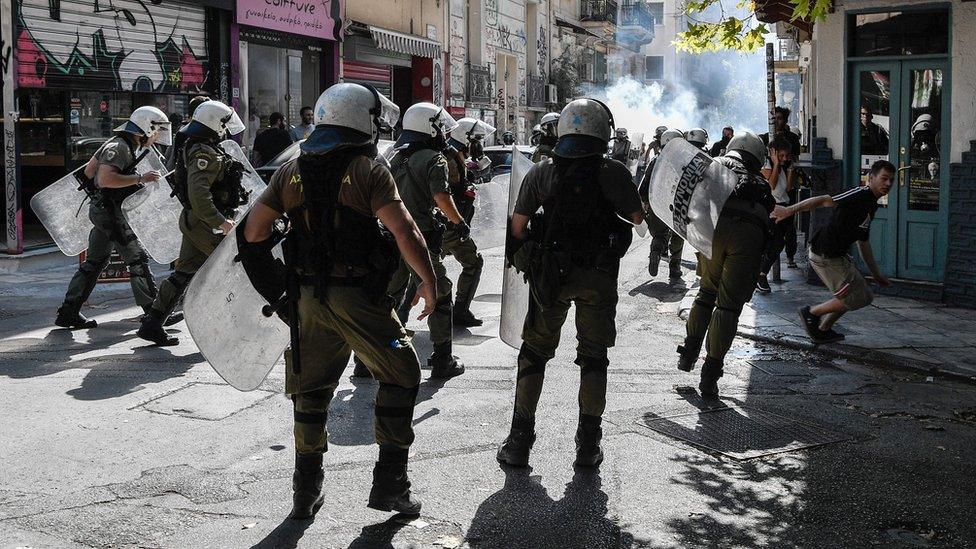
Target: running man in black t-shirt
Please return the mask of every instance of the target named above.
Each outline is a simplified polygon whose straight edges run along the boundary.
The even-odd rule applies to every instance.
[[[870,225],[878,207],[878,199],[889,193],[896,171],[895,166],[885,160],[879,160],[872,165],[867,185],[848,190],[834,196],[817,196],[787,207],[777,206],[770,216],[780,222],[799,212],[825,207],[835,208],[828,223],[815,231],[812,236],[809,253],[810,264],[824,283],[834,294],[833,298],[818,305],[803,307],[800,312],[804,327],[815,344],[840,341],[844,337],[831,328],[845,312],[862,308],[872,303],[873,296],[865,280],[854,264],[849,253],[850,246],[856,242],[862,258],[875,280],[882,286],[890,286],[892,282],[879,271],[869,240]]]

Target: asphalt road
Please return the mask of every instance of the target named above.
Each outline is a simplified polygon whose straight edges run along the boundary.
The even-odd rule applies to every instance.
[[[488,250],[485,277],[474,306],[486,326],[458,333],[457,350],[469,371],[443,384],[424,379],[415,414],[417,438],[412,451],[411,480],[425,508],[419,521],[407,521],[365,508],[373,460],[372,409],[376,383],[343,377],[330,413],[331,448],[326,457],[326,503],[313,523],[288,521],[293,460],[290,401],[283,396],[283,368],[279,365],[259,390],[242,394],[223,383],[197,352],[182,323],[173,327],[183,340],[177,348],[151,348],[134,336],[137,313],[126,285],[99,286],[86,313],[100,320],[99,329],[73,332],[50,329],[72,265],[0,276],[0,464],[0,547],[407,547],[578,548],[655,547],[963,547],[976,545],[974,451],[976,439],[976,391],[973,387],[741,341],[734,346],[718,405],[701,401],[693,391],[698,379],[672,367],[684,326],[674,313],[685,290],[646,277],[646,240],[637,242],[621,268],[617,347],[611,350],[608,408],[604,424],[606,461],[598,471],[573,469],[578,379],[573,326],[566,326],[559,355],[550,364],[538,417],[538,437],[528,470],[501,469],[493,457],[497,444],[507,433],[513,399],[515,351],[498,340],[501,249]],[[424,324],[412,321],[418,352],[424,357],[431,350]]]

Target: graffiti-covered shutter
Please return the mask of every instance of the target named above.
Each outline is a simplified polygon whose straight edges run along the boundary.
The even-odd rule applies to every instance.
[[[19,84],[26,87],[60,87],[120,91],[192,92],[203,88],[210,70],[207,40],[205,9],[191,2],[162,0],[158,3],[135,0],[117,0],[98,2],[87,0],[21,0],[19,13],[17,51]]]

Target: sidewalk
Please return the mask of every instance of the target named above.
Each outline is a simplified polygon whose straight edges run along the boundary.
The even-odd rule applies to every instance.
[[[949,307],[944,304],[878,295],[869,307],[849,313],[840,320],[835,328],[847,337],[843,342],[833,344],[813,345],[801,324],[798,313],[800,307],[825,301],[830,295],[825,287],[808,283],[805,279],[806,263],[801,261],[799,269],[788,269],[783,261],[782,283],[771,282],[772,294],[755,293],[742,311],[738,331],[740,336],[759,341],[771,342],[796,348],[816,350],[825,354],[862,360],[969,380],[976,381],[976,310]],[[685,319],[698,290],[696,283],[682,301],[679,313]]]

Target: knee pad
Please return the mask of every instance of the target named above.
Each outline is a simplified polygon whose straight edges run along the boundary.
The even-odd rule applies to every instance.
[[[581,367],[581,376],[584,376],[588,374],[595,373],[606,375],[610,361],[606,358],[600,358],[578,355],[575,361],[575,363]]]
[[[168,277],[168,279],[177,289],[181,291],[187,287],[189,283],[192,278],[193,274],[177,270],[173,274]]]
[[[127,266],[131,274],[138,277],[153,277],[148,263],[148,258],[146,255],[142,255],[131,263],[127,263]]]
[[[417,396],[419,391],[419,386],[411,388],[407,388],[396,385],[385,383],[380,383],[379,385],[374,413],[376,418],[407,418],[409,422],[412,418]]]
[[[531,350],[523,343],[518,358],[518,366],[517,378],[520,379],[526,376],[545,374],[546,361],[541,357]]]

